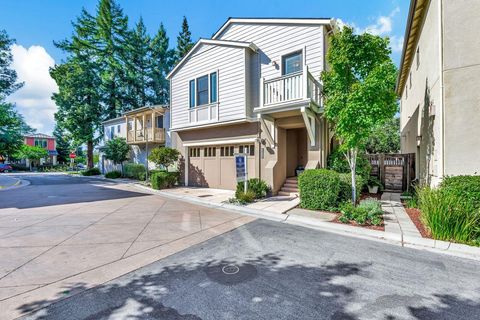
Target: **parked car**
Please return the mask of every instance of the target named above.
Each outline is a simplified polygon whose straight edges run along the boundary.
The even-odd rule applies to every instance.
[[[0,172],[4,172],[7,173],[11,171],[12,171],[12,166],[9,164],[0,164]]]

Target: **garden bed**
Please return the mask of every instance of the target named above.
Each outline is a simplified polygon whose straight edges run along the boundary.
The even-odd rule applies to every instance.
[[[351,226],[364,228],[379,231],[385,231],[385,227],[383,219],[383,217],[380,219],[382,220],[381,224],[377,225],[369,225],[367,224],[363,225],[359,224],[354,221],[349,221],[349,223],[345,223],[340,221],[339,218],[341,214],[338,212],[331,212],[334,213],[336,216],[336,218],[330,222],[341,224],[344,225],[349,225]]]
[[[420,233],[423,238],[428,238],[433,239],[433,238],[428,230],[421,220],[421,212],[419,209],[415,208],[411,208],[407,207],[404,201],[402,201],[402,205],[403,205],[406,212]]]

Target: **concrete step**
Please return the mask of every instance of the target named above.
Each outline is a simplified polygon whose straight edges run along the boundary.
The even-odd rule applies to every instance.
[[[294,193],[298,193],[299,191],[299,189],[298,188],[286,187],[285,186],[281,188],[281,191]]]
[[[286,182],[285,183],[283,186],[286,187],[298,187],[298,183]]]
[[[298,181],[297,177],[288,177],[286,180],[286,182],[298,183]]]

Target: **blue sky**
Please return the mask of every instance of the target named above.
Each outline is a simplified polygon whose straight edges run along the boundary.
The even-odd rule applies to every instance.
[[[175,46],[176,37],[180,29],[183,16],[187,16],[194,41],[200,37],[210,37],[225,21],[229,17],[312,17],[335,18],[352,25],[359,31],[367,31],[392,38],[392,57],[398,65],[408,11],[409,0],[376,0],[362,1],[354,0],[278,1],[254,0],[232,1],[206,0],[200,1],[168,0],[117,0],[128,16],[131,26],[142,16],[149,32],[154,35],[162,21],[170,38],[170,46]],[[26,86],[10,97],[10,101],[15,102],[29,124],[36,128],[40,132],[51,133],[53,126],[53,114],[56,108],[49,98],[56,89],[55,84],[48,74],[48,68],[64,58],[63,53],[53,46],[53,41],[63,39],[72,34],[71,22],[79,13],[82,7],[93,13],[97,4],[97,0],[20,0],[12,1],[2,0],[2,9],[0,13],[0,29],[5,29],[9,35],[17,40],[17,44],[13,49],[15,61],[14,66],[21,80],[25,82]]]

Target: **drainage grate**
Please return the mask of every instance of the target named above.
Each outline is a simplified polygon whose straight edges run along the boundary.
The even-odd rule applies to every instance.
[[[200,195],[197,197],[203,198],[207,197],[211,197],[213,195],[207,194],[205,195]]]
[[[220,284],[225,285],[234,285],[245,282],[249,281],[257,277],[257,270],[253,265],[249,264],[236,265],[229,263],[223,263],[223,264],[206,267],[204,271],[209,279]]]

